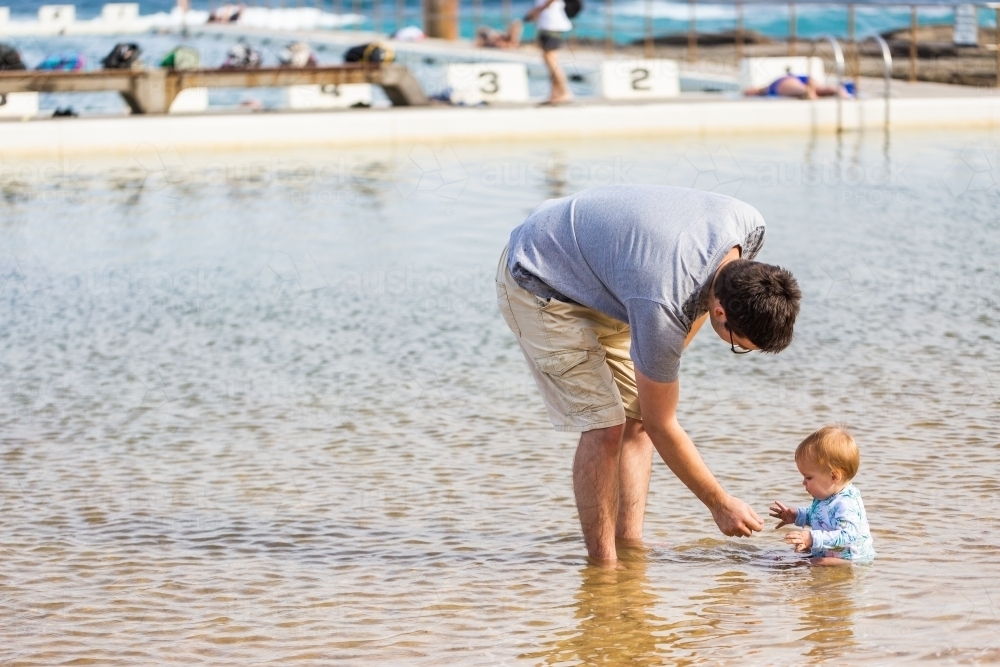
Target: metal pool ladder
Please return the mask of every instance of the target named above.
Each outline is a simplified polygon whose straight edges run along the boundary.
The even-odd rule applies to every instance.
[[[875,33],[864,38],[858,43],[858,47],[869,40],[875,40],[880,47],[883,59],[884,67],[884,89],[885,125],[886,130],[888,130],[890,121],[890,86],[892,71],[892,59],[891,52],[887,43],[879,34]]]
[[[842,133],[843,129],[842,98],[840,92],[844,77],[845,63],[842,49],[840,43],[835,37],[829,35],[825,35],[818,38],[814,43],[811,55],[815,55],[816,48],[819,42],[824,41],[828,42],[831,46],[834,55],[835,65],[837,76],[836,94],[837,104],[837,134]]]

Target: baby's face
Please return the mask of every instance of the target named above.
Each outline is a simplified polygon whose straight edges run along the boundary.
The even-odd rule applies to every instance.
[[[844,485],[839,472],[832,471],[809,460],[804,458],[795,462],[803,478],[803,485],[813,498],[821,500],[828,498],[843,489]]]

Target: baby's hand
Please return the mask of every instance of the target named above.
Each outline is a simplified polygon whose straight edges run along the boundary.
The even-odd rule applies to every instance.
[[[811,531],[806,530],[802,531],[793,531],[786,534],[785,539],[786,543],[794,545],[796,552],[803,552],[810,551],[813,543],[811,535]]]
[[[770,508],[770,516],[781,519],[780,521],[775,527],[775,529],[781,528],[782,526],[795,523],[797,513],[795,509],[784,506],[784,505],[776,500]]]

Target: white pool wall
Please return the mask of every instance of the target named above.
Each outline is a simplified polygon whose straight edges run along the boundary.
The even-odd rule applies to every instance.
[[[6,155],[128,154],[144,143],[183,150],[309,147],[388,146],[417,143],[520,141],[578,138],[653,137],[769,133],[835,132],[837,128],[837,101],[830,99],[812,101],[752,99],[638,104],[599,104],[545,108],[451,108],[447,107],[366,109],[332,112],[212,114],[185,117],[145,116],[60,119],[0,122],[0,143]],[[890,102],[890,129],[988,128],[1000,125],[1000,95],[978,97],[897,99]],[[883,99],[843,101],[843,129],[882,128],[886,117]]]

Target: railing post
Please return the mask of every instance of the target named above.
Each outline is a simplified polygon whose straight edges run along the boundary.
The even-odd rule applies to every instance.
[[[910,46],[909,55],[910,59],[909,82],[916,82],[917,78],[917,9],[915,5],[911,5],[910,38]]]
[[[689,0],[689,12],[688,39],[688,58],[689,62],[695,62],[697,59],[697,37],[696,0]]]
[[[645,0],[645,31],[644,56],[649,59],[654,58],[654,39],[653,32],[652,9],[652,0]]]
[[[737,21],[735,39],[735,43],[737,63],[743,58],[744,52],[744,6],[742,2],[736,3]]]
[[[996,53],[997,87],[1000,88],[1000,7],[996,7],[996,18],[995,39]]]
[[[794,3],[789,3],[788,28],[788,56],[795,56],[797,51],[797,30],[796,7]]]
[[[605,0],[605,51],[606,55],[611,55],[614,50],[614,33],[613,0]]]
[[[424,31],[427,36],[452,40],[456,40],[458,36],[458,0],[425,0],[424,9]]]
[[[855,4],[848,4],[848,40],[850,56],[849,55],[850,67],[850,75],[854,83],[856,91],[860,74],[860,66],[858,46],[856,39]]]

